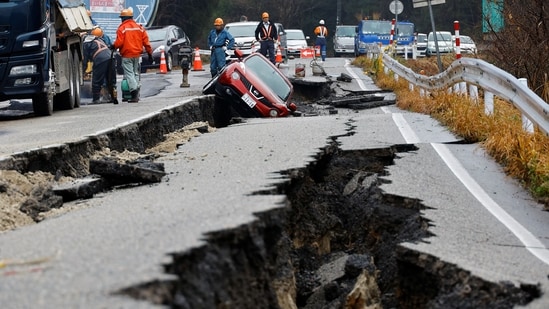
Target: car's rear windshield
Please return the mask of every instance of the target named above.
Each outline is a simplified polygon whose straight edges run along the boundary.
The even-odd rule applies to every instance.
[[[252,55],[244,60],[247,70],[250,71],[272,89],[277,96],[284,101],[288,100],[291,90],[290,86],[283,78],[280,72],[268,64],[265,59],[257,55]]]
[[[305,40],[305,37],[303,32],[301,31],[291,31],[287,30],[286,33],[287,39],[290,40]]]
[[[165,40],[166,36],[166,29],[151,29],[146,31],[149,37],[149,41],[153,42],[156,41],[160,41]]]

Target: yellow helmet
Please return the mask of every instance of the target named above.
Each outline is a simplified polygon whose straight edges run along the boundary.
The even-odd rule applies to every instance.
[[[214,22],[214,26],[223,25],[224,23],[222,19],[220,18],[216,18]]]
[[[130,9],[123,9],[120,13],[119,17],[133,17],[133,9],[129,8]]]
[[[97,37],[101,37],[103,36],[103,32],[101,28],[100,27],[96,27],[92,29],[91,34]]]
[[[262,19],[265,18],[269,18],[269,14],[267,12],[263,12],[262,15]]]

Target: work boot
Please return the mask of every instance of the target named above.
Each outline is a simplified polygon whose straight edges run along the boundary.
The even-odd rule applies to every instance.
[[[135,103],[139,102],[139,90],[134,90],[130,92],[131,96],[131,97],[128,101],[128,103]]]
[[[100,95],[98,94],[93,94],[92,99],[92,104],[99,104],[101,102],[100,99]]]

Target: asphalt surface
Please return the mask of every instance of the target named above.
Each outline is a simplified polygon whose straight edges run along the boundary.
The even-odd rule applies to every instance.
[[[160,158],[168,174],[160,184],[123,189],[101,194],[90,200],[74,202],[67,206],[79,209],[35,225],[0,234],[0,258],[30,259],[43,258],[48,260],[31,267],[0,271],[0,303],[3,308],[152,308],[152,304],[110,294],[119,289],[158,279],[169,278],[162,271],[162,265],[170,261],[169,253],[185,251],[204,244],[204,233],[240,226],[256,219],[255,213],[283,206],[284,195],[251,195],[286,180],[279,171],[304,167],[335,137],[342,150],[379,148],[399,144],[414,143],[418,151],[399,153],[394,165],[388,167],[387,183],[380,187],[387,193],[418,199],[429,208],[422,213],[432,224],[430,229],[433,234],[428,243],[404,244],[408,247],[437,256],[487,280],[538,284],[545,294],[527,308],[548,308],[549,240],[549,213],[543,211],[515,181],[506,177],[499,166],[490,159],[478,145],[452,144],[458,139],[428,116],[403,111],[393,106],[359,111],[341,111],[336,115],[312,117],[294,117],[282,119],[255,119],[202,135],[181,146],[175,154]],[[354,81],[345,87],[375,90],[375,85],[357,68],[353,68],[342,59],[330,59],[323,65],[330,77],[344,72],[354,77]],[[171,87],[179,87],[179,80],[172,79]],[[512,214],[515,218],[511,221],[504,214]]]

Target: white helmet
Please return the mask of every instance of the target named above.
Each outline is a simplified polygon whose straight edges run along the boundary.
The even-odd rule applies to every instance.
[[[321,25],[324,25],[325,23],[323,19],[319,21],[320,26]]]

